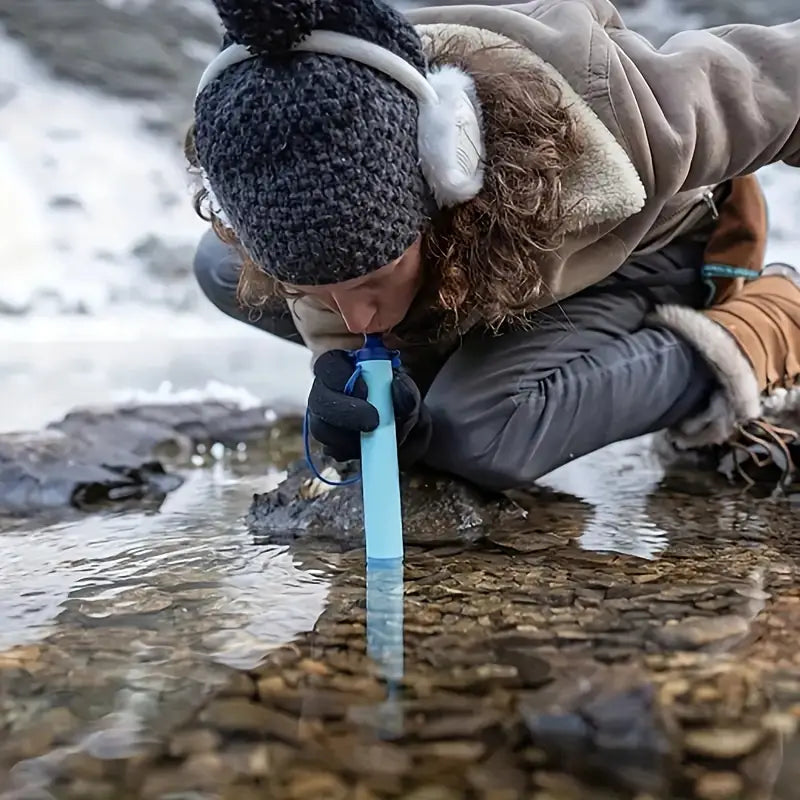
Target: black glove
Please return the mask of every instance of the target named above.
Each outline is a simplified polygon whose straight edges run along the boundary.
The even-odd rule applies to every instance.
[[[360,459],[360,433],[375,430],[379,421],[378,411],[367,400],[367,385],[361,376],[355,381],[351,394],[345,394],[344,390],[355,369],[354,361],[345,350],[332,350],[320,355],[314,366],[315,379],[308,400],[310,434],[323,446],[323,452],[338,461]],[[424,455],[429,445],[431,432],[431,417],[424,405],[418,388],[409,374],[402,369],[395,369],[392,390],[398,445],[398,455],[401,466],[408,467]]]

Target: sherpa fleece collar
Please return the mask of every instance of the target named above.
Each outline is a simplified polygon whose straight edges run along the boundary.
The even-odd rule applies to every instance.
[[[576,93],[561,74],[529,49],[499,34],[472,26],[444,23],[417,25],[428,59],[434,57],[439,47],[456,37],[467,44],[471,49],[494,48],[498,62],[498,69],[521,66],[546,73],[561,89],[564,105],[572,116],[584,145],[582,154],[565,176],[563,186],[568,229],[577,232],[591,225],[624,220],[641,210],[645,203],[646,197],[644,186],[632,162],[623,148],[586,102]]]

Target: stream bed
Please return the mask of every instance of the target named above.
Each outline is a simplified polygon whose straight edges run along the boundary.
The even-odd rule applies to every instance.
[[[447,483],[430,488],[443,503],[432,508],[423,477],[410,482],[404,497],[409,532],[404,566],[366,570],[357,534],[310,527],[291,541],[273,541],[247,514],[253,496],[271,498],[287,472],[228,453],[206,468],[188,472],[186,482],[157,509],[113,513],[41,525],[19,522],[4,531],[0,556],[0,726],[0,799],[229,798],[460,800],[571,800],[581,798],[770,798],[794,800],[799,761],[795,731],[800,715],[800,595],[796,501],[754,496],[709,473],[663,469],[645,439],[613,447],[552,474],[535,492],[507,508],[468,492],[451,501],[462,517],[478,520],[444,533],[436,528],[450,503]],[[331,502],[302,476],[297,485],[312,505]]]

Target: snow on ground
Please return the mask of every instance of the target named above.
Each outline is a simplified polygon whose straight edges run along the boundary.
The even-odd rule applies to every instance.
[[[141,125],[143,106],[112,99],[78,87],[51,80],[19,44],[0,37],[0,62],[5,66],[0,81],[0,219],[4,228],[0,241],[0,305],[22,308],[38,299],[43,313],[78,307],[100,315],[116,300],[145,280],[142,263],[131,251],[147,236],[156,236],[167,245],[189,245],[196,241],[205,224],[194,216],[189,200],[188,179],[177,144],[173,150]],[[49,307],[43,295],[49,292],[52,296]]]

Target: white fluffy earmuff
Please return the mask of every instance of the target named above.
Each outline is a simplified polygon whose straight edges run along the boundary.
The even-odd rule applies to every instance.
[[[438,205],[442,207],[454,206],[474,198],[482,188],[485,152],[480,109],[473,79],[465,72],[454,66],[443,66],[424,75],[398,55],[373,43],[349,35],[327,30],[316,30],[296,46],[295,50],[343,57],[366,65],[394,79],[415,95],[419,102],[418,143],[421,169]],[[233,45],[220,52],[203,73],[196,93],[196,97],[227,68],[258,56],[243,45]]]

